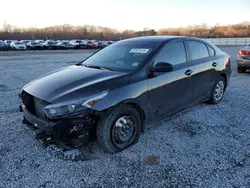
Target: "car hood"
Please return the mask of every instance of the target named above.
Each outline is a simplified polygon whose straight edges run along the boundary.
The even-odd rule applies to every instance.
[[[49,73],[40,77],[26,85],[23,89],[30,94],[38,98],[51,103],[57,103],[75,99],[84,99],[91,95],[96,94],[99,92],[106,91],[114,88],[119,87],[126,83],[129,79],[131,75],[129,73],[119,72],[89,68],[81,66],[74,65],[72,66],[66,67]]]

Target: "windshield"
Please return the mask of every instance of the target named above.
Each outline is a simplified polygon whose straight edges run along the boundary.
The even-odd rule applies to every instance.
[[[15,42],[15,44],[24,44],[21,42]]]
[[[83,62],[83,65],[91,67],[91,66],[104,68],[116,71],[121,71],[130,72],[137,68],[142,62],[157,46],[154,44],[150,44],[143,42],[138,43],[130,41],[129,42],[125,41],[126,42],[120,42],[115,45],[112,45],[101,50],[92,56],[87,59]]]

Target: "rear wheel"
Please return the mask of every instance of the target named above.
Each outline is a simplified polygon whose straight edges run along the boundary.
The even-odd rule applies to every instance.
[[[99,123],[97,127],[97,139],[100,146],[107,152],[112,153],[116,153],[123,150],[128,147],[134,144],[138,141],[140,134],[142,125],[141,118],[139,113],[136,109],[129,105],[121,105],[108,112],[105,116]]]
[[[246,72],[246,68],[242,67],[237,67],[238,74],[239,73],[245,73]]]
[[[226,87],[226,83],[224,77],[220,76],[218,80],[215,83],[213,88],[211,97],[207,102],[211,104],[215,104],[219,103],[222,99],[223,98]]]

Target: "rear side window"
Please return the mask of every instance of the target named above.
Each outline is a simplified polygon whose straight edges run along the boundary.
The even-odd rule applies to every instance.
[[[194,41],[188,41],[188,45],[191,57],[191,60],[194,60],[204,58],[209,56],[208,48],[207,48],[205,44],[200,42]]]
[[[166,46],[161,50],[160,54],[156,57],[155,62],[155,63],[164,62],[171,63],[169,64],[175,65],[181,63],[186,62],[186,56],[185,47],[183,42],[175,42],[177,43],[170,44]]]
[[[207,46],[210,56],[215,56],[215,50],[211,47],[208,45]]]

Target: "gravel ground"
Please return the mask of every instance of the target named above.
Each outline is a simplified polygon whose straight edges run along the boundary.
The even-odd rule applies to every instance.
[[[249,112],[250,102],[249,98],[250,90],[250,73],[240,74],[236,73],[236,55],[239,47],[228,47],[222,49],[231,55],[233,71],[229,87],[221,103],[217,105],[200,104],[168,118],[146,131],[135,146],[115,155],[105,154],[96,143],[92,143],[92,148],[97,155],[97,159],[75,162],[56,158],[52,153],[38,145],[29,132],[21,123],[22,115],[18,111],[18,102],[17,94],[24,85],[40,75],[61,67],[69,65],[79,61],[90,55],[91,51],[82,51],[86,53],[68,53],[60,52],[46,54],[41,52],[33,55],[13,54],[16,56],[9,56],[5,54],[0,54],[0,158],[0,188],[23,188],[27,187],[36,188],[106,187],[230,187],[250,187],[250,119]]]

